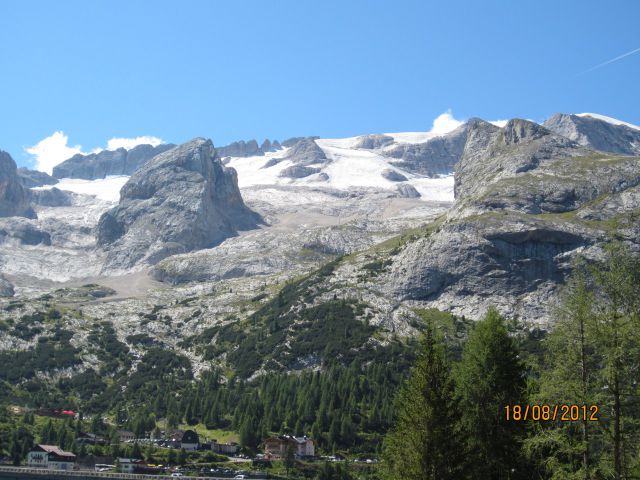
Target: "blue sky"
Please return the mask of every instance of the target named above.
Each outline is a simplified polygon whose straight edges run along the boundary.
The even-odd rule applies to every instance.
[[[457,120],[477,116],[490,120],[520,117],[542,120],[555,112],[598,112],[640,125],[640,51],[590,71],[596,66],[640,47],[640,1],[439,1],[239,1],[50,1],[0,0],[0,144],[20,165],[34,165],[34,156],[26,150],[57,132],[64,132],[41,146],[59,149],[64,142],[85,152],[106,147],[109,139],[153,136],[176,144],[197,136],[207,136],[220,145],[239,139],[285,138],[302,135],[336,137],[378,132],[429,130],[435,117],[449,109]]]

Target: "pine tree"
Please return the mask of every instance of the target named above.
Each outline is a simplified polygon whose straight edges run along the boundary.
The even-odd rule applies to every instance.
[[[628,248],[620,243],[615,243],[607,247],[607,263],[594,269],[593,273],[596,289],[599,294],[597,322],[595,331],[596,347],[602,359],[601,379],[603,390],[607,392],[604,410],[610,411],[609,418],[603,418],[605,424],[609,424],[609,432],[611,440],[611,449],[612,477],[618,480],[628,477],[630,454],[638,451],[637,433],[640,428],[631,418],[638,415],[636,398],[638,394],[640,346],[640,256],[631,254]]]
[[[547,405],[592,405],[600,403],[601,397],[597,373],[601,361],[595,349],[595,328],[596,324],[595,297],[586,266],[581,262],[576,262],[573,273],[563,293],[563,299],[556,315],[556,323],[544,342],[546,368],[542,372],[539,384],[540,391],[532,403]],[[553,478],[590,480],[595,475],[598,441],[594,441],[593,430],[599,427],[584,417],[578,423],[562,422],[537,424],[535,434],[526,440],[526,447],[531,456],[540,460]]]
[[[463,467],[464,445],[458,423],[460,412],[455,396],[454,385],[442,342],[435,338],[435,332],[429,327],[426,334],[421,354],[407,381],[400,391],[396,404],[397,412],[395,425],[385,438],[383,456],[383,475],[390,480],[418,479],[431,480],[457,480],[464,477]]]
[[[503,319],[495,309],[490,309],[484,318],[477,323],[471,332],[462,352],[462,358],[456,369],[456,389],[462,412],[463,427],[467,441],[467,450],[472,460],[471,469],[473,478],[492,479],[498,480],[518,478],[525,473],[522,464],[521,443],[524,436],[523,424],[506,420],[505,407],[525,404],[525,374],[515,342],[509,335]]]

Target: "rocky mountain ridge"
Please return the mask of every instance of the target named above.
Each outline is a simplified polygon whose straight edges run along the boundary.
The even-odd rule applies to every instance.
[[[130,149],[120,148],[114,151],[106,150],[86,155],[77,154],[54,167],[52,176],[57,179],[66,178],[74,178],[92,180],[103,178],[113,175],[131,175],[148,161],[157,155],[173,148],[174,144],[162,144],[155,146],[147,144],[141,144]]]
[[[596,150],[627,155],[640,155],[640,129],[634,128],[623,123],[617,124],[587,114],[579,115],[572,115],[557,113],[545,121],[543,125],[548,129],[559,135],[566,137],[582,145]]]
[[[634,251],[640,251],[640,160],[633,156],[597,151],[530,121],[513,119],[502,128],[475,118],[464,127],[464,146],[455,170],[455,203],[402,197],[389,186],[433,179],[390,166],[383,154],[386,149],[434,137],[411,135],[368,136],[349,139],[311,139],[326,157],[301,157],[302,167],[321,168],[330,180],[280,178],[279,171],[295,164],[288,155],[302,139],[259,157],[231,157],[227,164],[238,168],[239,176],[260,172],[268,180],[264,184],[248,182],[237,189],[243,203],[264,218],[264,225],[205,248],[203,243],[190,246],[181,243],[199,237],[194,225],[207,223],[201,201],[217,178],[230,188],[224,198],[235,198],[236,190],[211,144],[201,139],[156,157],[128,181],[118,206],[106,202],[94,208],[88,223],[80,220],[91,204],[85,195],[72,196],[70,207],[37,206],[39,220],[21,219],[24,228],[6,226],[0,253],[1,269],[19,296],[0,302],[4,317],[18,323],[54,307],[63,312],[61,322],[73,329],[79,362],[74,370],[56,373],[70,376],[96,365],[95,348],[87,339],[97,324],[111,324],[116,338],[140,357],[147,350],[136,340],[144,336],[151,344],[187,357],[195,374],[213,366],[250,378],[274,371],[320,368],[326,344],[308,339],[329,337],[334,324],[325,317],[338,313],[354,325],[366,325],[366,334],[347,339],[344,352],[360,352],[364,358],[395,339],[414,336],[428,314],[441,310],[475,320],[492,305],[508,316],[519,316],[528,326],[544,326],[551,320],[554,303],[577,255],[597,260],[610,240],[624,241]],[[54,263],[68,263],[68,269],[82,271],[84,277],[61,285],[49,283],[29,294],[24,285],[37,285],[38,273],[51,269]],[[366,165],[381,175],[387,168],[409,179],[357,187],[358,175],[370,174]],[[4,337],[1,349],[36,348],[38,335],[24,339],[12,333]],[[101,244],[96,249],[90,227],[102,218]],[[99,298],[89,294],[89,279],[109,292]],[[339,172],[353,172],[349,188],[339,183]],[[103,273],[87,269],[86,263],[109,266]],[[50,246],[43,240],[36,244],[39,232],[49,233]],[[35,252],[42,252],[43,259],[32,264]],[[63,210],[73,222],[60,222]],[[273,158],[289,157],[265,168]],[[32,271],[27,283],[19,275]]]
[[[121,189],[119,205],[103,214],[98,224],[97,235],[97,245],[107,250],[106,270],[127,270],[141,262],[153,264],[171,255],[213,246],[240,230],[254,228],[260,221],[260,217],[245,206],[238,188],[236,172],[223,166],[210,140],[195,139],[156,156],[140,168]]]
[[[393,260],[382,287],[398,299],[425,302],[429,305],[474,317],[493,304],[508,314],[543,320],[548,318],[550,305],[571,268],[571,262],[578,254],[597,259],[604,245],[615,237],[628,241],[633,250],[639,250],[640,225],[634,215],[640,207],[636,201],[640,180],[640,161],[637,157],[617,156],[589,149],[531,122],[515,119],[501,129],[482,121],[471,123],[463,157],[456,168],[456,204],[427,234],[408,244]],[[597,221],[586,221],[601,204],[620,205],[622,197],[626,199],[625,208],[611,209]]]

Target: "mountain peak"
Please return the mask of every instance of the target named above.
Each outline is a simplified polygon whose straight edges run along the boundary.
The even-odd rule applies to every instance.
[[[196,138],[155,157],[139,169],[122,188],[119,205],[102,215],[98,227],[98,244],[108,251],[105,269],[110,270],[128,269],[139,263],[154,264],[170,255],[211,247],[242,230],[255,227],[260,221],[260,217],[244,205],[239,189],[235,170],[223,166],[210,139]]]
[[[522,142],[522,141],[538,139],[550,134],[551,132],[542,126],[531,121],[516,118],[509,120],[502,130],[504,140],[505,144],[510,145]]]
[[[640,128],[633,125],[613,118],[591,113],[579,115],[556,113],[544,122],[544,126],[555,133],[568,138],[584,146],[606,152],[628,155],[640,155]]]

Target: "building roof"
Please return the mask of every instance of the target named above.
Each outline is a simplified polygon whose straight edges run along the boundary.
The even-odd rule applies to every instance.
[[[199,443],[199,438],[198,433],[192,430],[186,430],[183,434],[182,439],[181,437],[181,442],[184,443],[190,444],[191,443]]]
[[[48,453],[52,453],[58,456],[63,457],[74,458],[77,456],[71,452],[69,452],[63,451],[60,447],[53,445],[37,445],[37,447],[44,451]]]
[[[274,440],[282,442],[294,442],[299,444],[303,444],[309,441],[316,443],[310,438],[305,436],[303,437],[298,437],[287,435],[280,435],[282,436],[269,437],[264,441],[274,441]]]

